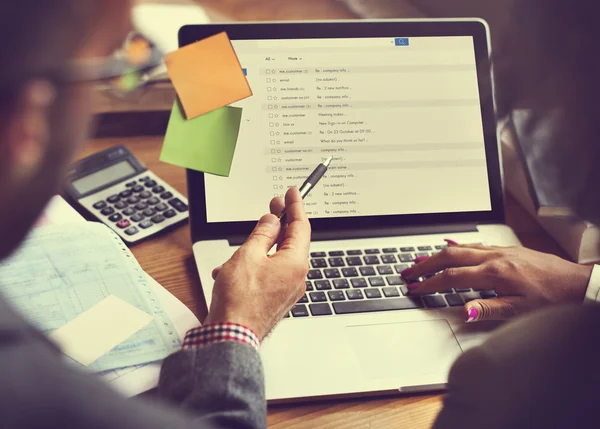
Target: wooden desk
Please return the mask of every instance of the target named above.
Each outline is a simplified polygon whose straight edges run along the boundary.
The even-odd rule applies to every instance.
[[[417,395],[379,399],[364,399],[340,400],[298,405],[278,405],[270,408],[268,420],[270,428],[318,428],[325,427],[330,429],[385,428],[395,427],[400,428],[423,429],[430,427],[441,406],[442,395]],[[200,285],[192,254],[189,228],[186,224],[149,241],[133,246],[132,251],[144,269],[155,279],[195,312],[202,321],[206,313],[205,304],[200,292]],[[86,156],[117,144],[124,144],[149,168],[185,195],[187,195],[185,170],[158,161],[162,137],[137,137],[124,139],[106,139],[92,140],[85,148],[81,156]],[[508,222],[516,231],[524,244],[536,249],[564,256],[556,244],[516,202],[509,198],[507,202],[507,214]]]

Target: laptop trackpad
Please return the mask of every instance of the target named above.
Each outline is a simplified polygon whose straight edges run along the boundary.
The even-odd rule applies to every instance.
[[[452,330],[445,319],[429,321],[396,323],[388,324],[346,326],[347,331],[364,375],[369,378],[384,378],[410,376],[422,374],[437,374],[446,377],[452,364],[462,352]]]

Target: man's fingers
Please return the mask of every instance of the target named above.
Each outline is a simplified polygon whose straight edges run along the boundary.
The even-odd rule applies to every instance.
[[[273,247],[277,240],[281,226],[279,219],[274,214],[267,214],[262,217],[242,247],[242,248],[251,249],[264,255]]]
[[[224,265],[221,265],[212,270],[212,276],[213,280],[217,280],[216,279],[220,272],[223,266]]]
[[[419,262],[401,273],[404,278],[409,280],[413,279],[417,279],[422,276],[434,274],[449,268],[475,266],[481,264],[490,255],[486,252],[481,250],[462,247],[451,246],[441,251],[428,258],[419,260]]]
[[[459,267],[457,268],[449,268],[430,278],[421,282],[408,283],[407,288],[412,295],[422,295],[435,293],[454,288],[475,287],[485,289],[494,289],[491,285],[484,284],[487,277],[482,275],[482,269],[479,267]]]
[[[465,305],[465,320],[469,323],[487,320],[503,320],[514,316],[526,310],[525,301],[525,297],[515,296],[507,296],[493,299],[481,299],[471,301]]]
[[[284,237],[279,247],[278,255],[283,253],[292,252],[303,258],[307,258],[310,245],[311,231],[310,223],[306,214],[303,201],[297,188],[290,188],[286,194],[285,200],[285,204],[287,219],[287,225],[285,229]]]
[[[278,197],[276,197],[271,200],[270,205],[270,213],[271,213],[277,216],[281,213],[284,207],[284,203],[282,199]]]

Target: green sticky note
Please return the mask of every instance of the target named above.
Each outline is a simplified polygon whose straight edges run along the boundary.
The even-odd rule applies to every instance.
[[[228,106],[220,108],[189,120],[185,118],[179,100],[175,100],[172,110],[160,157],[161,161],[194,170],[222,176],[229,176],[238,136],[241,121],[242,109]]]

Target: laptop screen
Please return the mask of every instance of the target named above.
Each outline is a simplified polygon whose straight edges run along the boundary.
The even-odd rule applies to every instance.
[[[474,212],[492,210],[485,146],[474,42],[473,36],[444,36],[440,37],[404,37],[238,40],[231,40],[254,95],[233,105],[243,108],[242,122],[230,177],[205,176],[206,219],[208,223],[255,221],[268,210],[268,201],[275,196],[282,196],[287,188],[300,185],[321,161],[332,155],[333,161],[327,174],[305,200],[308,217],[318,218]]]

